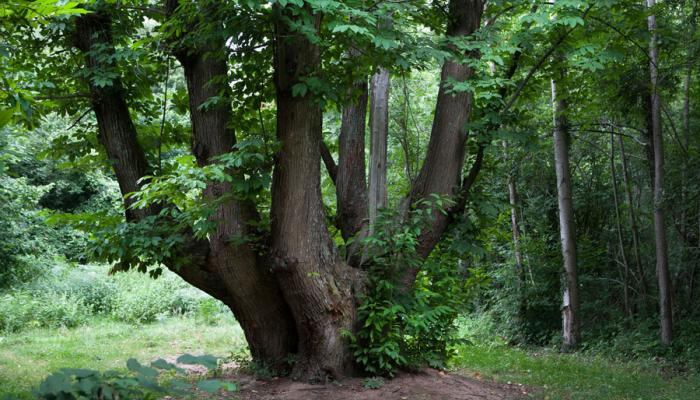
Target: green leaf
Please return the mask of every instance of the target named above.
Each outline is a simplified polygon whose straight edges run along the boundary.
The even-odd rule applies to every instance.
[[[196,356],[189,354],[185,354],[177,358],[177,363],[187,364],[191,364],[200,365],[204,366],[209,369],[213,369],[217,367],[218,359],[212,355],[208,355]]]
[[[201,381],[197,383],[197,388],[200,390],[205,391],[209,393],[214,393],[221,389],[228,391],[237,391],[238,389],[237,385],[232,382],[227,382],[215,379]]]

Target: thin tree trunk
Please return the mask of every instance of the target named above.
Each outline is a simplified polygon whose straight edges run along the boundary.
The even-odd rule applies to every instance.
[[[511,210],[511,226],[513,242],[513,250],[514,254],[517,280],[518,302],[518,318],[521,324],[524,322],[525,314],[527,307],[527,298],[525,292],[526,277],[525,273],[523,256],[521,246],[521,235],[519,223],[520,219],[519,206],[519,200],[516,183],[515,166],[513,165],[508,175],[508,186],[509,202]],[[503,142],[504,153],[509,156],[509,148],[507,142]]]
[[[661,122],[661,102],[658,84],[658,57],[656,23],[656,18],[654,14],[648,16],[648,28],[651,34],[649,47],[651,90],[651,110],[654,162],[654,224],[657,274],[659,290],[659,300],[661,335],[661,341],[663,345],[669,345],[673,339],[673,329],[671,299],[671,287],[668,261],[664,205],[664,165],[663,140]],[[652,8],[656,5],[656,0],[647,0],[647,7]]]
[[[628,163],[624,145],[624,141],[622,135],[618,135],[618,139],[620,148],[622,172],[626,195],[629,208],[628,218],[631,229],[632,242],[635,265],[637,272],[638,288],[640,299],[640,311],[645,312],[647,299],[648,288],[641,258],[639,232],[635,210],[635,204],[632,193],[631,182],[628,171]]]
[[[373,231],[379,209],[386,207],[387,203],[387,145],[389,118],[389,96],[390,74],[386,69],[382,68],[372,77],[371,86],[370,127],[371,140],[370,145],[369,192],[369,214],[370,232]]]
[[[565,69],[561,68],[556,79],[552,79],[551,83],[552,91],[552,101],[554,112],[554,149],[557,184],[561,246],[564,265],[564,279],[562,312],[563,334],[563,343],[562,350],[566,352],[577,348],[580,340],[579,305],[577,262],[571,180],[569,165],[569,139],[568,122],[566,116],[567,104],[558,88],[558,84],[562,83],[565,77]]]
[[[615,164],[615,148],[614,135],[611,131],[610,142],[610,163],[614,202],[616,222],[616,227],[618,239],[624,271],[623,278],[623,286],[624,306],[625,314],[629,317],[631,317],[632,313],[629,296],[629,279],[630,271],[623,238],[620,215],[619,204],[620,204],[619,200],[617,180],[617,174]]]

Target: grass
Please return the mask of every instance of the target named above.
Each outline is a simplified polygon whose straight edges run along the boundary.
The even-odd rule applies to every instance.
[[[532,397],[549,400],[561,399],[574,400],[700,400],[700,376],[696,375],[665,377],[660,368],[649,362],[613,362],[604,358],[578,354],[564,355],[548,350],[529,351],[505,346],[467,346],[460,349],[455,361],[455,368],[459,371],[468,374],[485,376],[503,382],[519,383],[539,388]]]
[[[50,373],[64,367],[75,367],[101,370],[123,369],[128,358],[134,358],[146,362],[159,358],[187,353],[204,353],[224,356],[245,346],[243,335],[239,327],[230,318],[216,326],[207,325],[193,318],[170,318],[153,324],[138,325],[95,319],[86,325],[71,329],[37,329],[0,337],[0,398],[8,394],[30,399],[31,389],[37,385]],[[453,365],[458,372],[490,378],[503,382],[519,383],[536,388],[532,397],[539,399],[596,400],[696,400],[700,398],[700,376],[692,375],[665,377],[658,366],[651,361],[615,362],[605,358],[579,354],[562,355],[550,350],[527,350],[496,344],[461,347]]]
[[[202,353],[225,356],[234,350],[245,346],[243,334],[237,324],[230,322],[214,326],[205,325],[193,319],[170,318],[157,323],[145,325],[134,325],[106,320],[95,320],[86,325],[71,329],[38,329],[0,337],[0,399],[8,394],[30,398],[31,389],[37,385],[50,373],[64,367],[84,368],[100,370],[117,369],[124,369],[127,359],[132,358],[145,362],[162,357],[179,355],[185,353]]]

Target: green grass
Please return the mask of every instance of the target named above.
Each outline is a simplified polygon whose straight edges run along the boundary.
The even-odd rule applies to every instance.
[[[172,318],[157,323],[140,326],[106,320],[93,320],[87,325],[72,329],[38,329],[0,337],[0,399],[8,394],[30,398],[31,389],[37,385],[50,373],[64,367],[84,368],[100,370],[115,369],[124,369],[127,359],[135,358],[145,363],[161,357],[175,356],[185,353],[202,353],[224,356],[228,355],[231,351],[245,347],[244,337],[238,325],[230,322],[216,326],[208,326],[191,319]]]
[[[161,357],[174,356],[186,353],[203,353],[225,356],[246,346],[241,330],[230,318],[215,326],[206,325],[194,319],[171,318],[154,324],[138,325],[95,319],[87,325],[71,329],[38,329],[0,337],[0,398],[7,394],[30,397],[29,392],[50,373],[64,367],[74,367],[100,370],[124,369],[127,358],[135,358],[147,362]],[[531,351],[499,345],[461,347],[454,364],[456,370],[471,376],[476,373],[503,382],[520,383],[537,388],[533,396],[540,399],[601,400],[700,400],[700,375],[664,377],[653,361],[616,363],[604,358],[578,354],[564,355],[548,350]]]
[[[616,363],[604,358],[577,354],[564,355],[548,350],[531,351],[503,346],[468,346],[460,349],[455,362],[455,370],[470,374],[478,373],[502,382],[512,382],[540,388],[532,395],[536,398],[551,400],[558,399],[583,400],[695,400],[700,399],[700,376],[694,375],[664,377],[659,369],[650,362],[622,362]]]

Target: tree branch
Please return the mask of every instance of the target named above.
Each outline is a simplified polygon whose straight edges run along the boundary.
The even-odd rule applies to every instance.
[[[334,184],[336,183],[337,173],[338,168],[331,154],[329,149],[324,141],[321,141],[320,147],[321,155],[322,159],[330,177]]]

